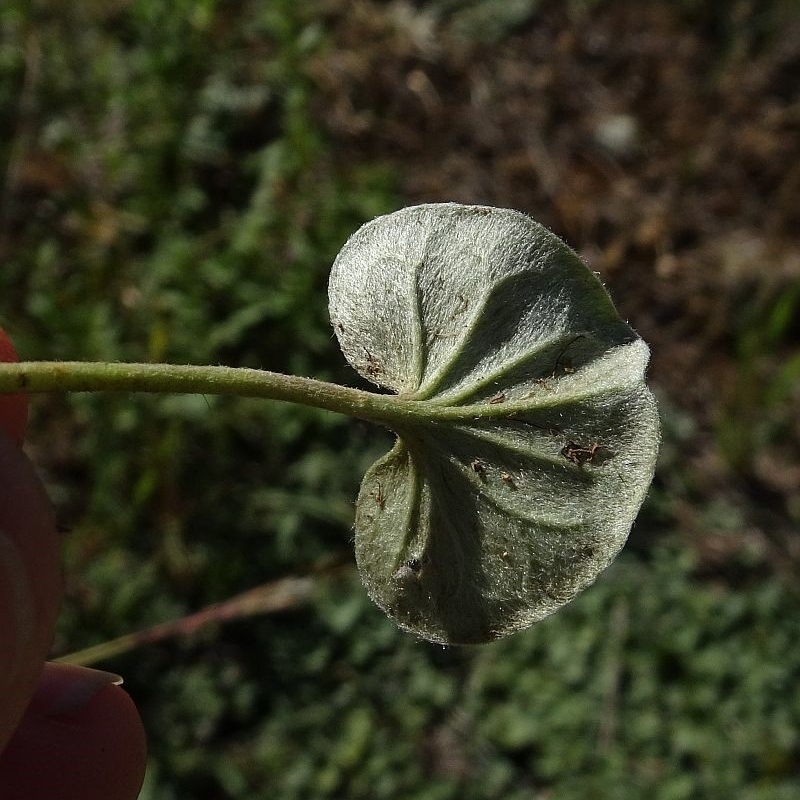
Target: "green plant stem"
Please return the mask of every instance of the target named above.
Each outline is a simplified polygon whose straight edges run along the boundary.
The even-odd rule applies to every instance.
[[[129,392],[222,395],[262,398],[301,404],[339,413],[398,429],[418,422],[427,423],[437,421],[466,422],[489,417],[508,417],[559,402],[557,398],[541,398],[513,403],[492,404],[484,403],[450,406],[431,400],[421,400],[408,396],[374,393],[313,379],[255,369],[211,366],[108,362],[65,362],[33,361],[16,363],[0,363],[0,394],[64,392]]]
[[[255,369],[207,366],[139,363],[77,362],[57,362],[38,361],[13,364],[0,364],[0,393],[91,392],[97,391],[233,395],[243,397],[259,397],[302,404],[386,424],[396,418],[399,398],[340,386],[322,381]]]

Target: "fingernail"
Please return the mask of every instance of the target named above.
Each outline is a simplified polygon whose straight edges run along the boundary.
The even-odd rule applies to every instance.
[[[64,665],[51,665],[46,668],[31,700],[29,711],[48,717],[60,717],[73,715],[84,709],[102,689],[112,685],[120,685],[124,680],[118,675],[100,670]]]
[[[27,648],[34,629],[34,604],[29,580],[23,558],[14,541],[0,529],[0,641],[4,654],[1,660],[4,674],[0,676],[0,688],[6,680],[13,680],[22,654]]]

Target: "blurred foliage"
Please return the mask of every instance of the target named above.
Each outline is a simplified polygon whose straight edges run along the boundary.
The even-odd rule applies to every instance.
[[[450,29],[457,35],[472,41],[478,41],[490,43],[497,43],[520,26],[529,21],[539,6],[540,0],[449,0],[433,0],[429,5],[434,11],[448,19]]]
[[[286,574],[320,574],[314,606],[200,631],[194,637],[141,650],[113,660],[143,712],[151,740],[151,762],[144,800],[258,800],[262,798],[610,798],[790,800],[800,794],[800,707],[795,683],[800,670],[797,581],[779,579],[774,546],[754,529],[753,508],[777,514],[777,500],[754,507],[726,490],[713,495],[695,443],[712,448],[694,416],[663,387],[665,441],[658,476],[627,550],[592,591],[531,631],[482,649],[439,649],[402,635],[369,603],[353,572],[326,573],[329,559],[350,559],[351,505],[363,470],[387,446],[387,434],[311,410],[212,397],[54,397],[36,399],[30,444],[66,529],[67,600],[56,644],[61,653],[175,617]],[[362,221],[403,204],[403,172],[388,158],[341,156],[318,116],[318,65],[353,56],[329,35],[335,1],[100,0],[4,0],[0,12],[0,316],[24,357],[191,362],[254,366],[357,384],[333,344],[327,320],[326,279],[335,252]],[[728,334],[738,371],[725,385],[713,433],[735,476],[776,486],[792,477],[764,456],[797,444],[798,363],[794,348],[800,304],[796,285],[783,283],[748,297]],[[353,3],[353,16],[390,12],[402,21],[417,7],[440,15],[457,35],[496,43],[535,19],[540,2]],[[737,44],[723,3],[683,2],[680,9],[722,54]],[[763,47],[787,3],[735,3]],[[605,3],[575,1],[583,15]]]
[[[560,613],[527,632],[488,647],[446,649],[416,642],[396,630],[366,601],[355,577],[321,588],[315,615],[298,619],[273,620],[245,630],[225,629],[209,658],[208,647],[173,647],[157,656],[172,665],[146,693],[155,707],[149,712],[165,744],[146,797],[347,798],[506,798],[557,797],[683,798],[708,797],[791,798],[797,789],[796,764],[800,738],[796,723],[800,710],[793,677],[800,668],[800,647],[791,625],[776,626],[776,621],[796,615],[797,599],[758,578],[759,558],[741,562],[745,585],[738,591],[700,579],[690,558],[673,547],[660,547],[645,561],[625,553],[600,583]],[[233,643],[245,634],[250,646],[240,652]],[[180,791],[167,791],[162,785],[180,785]]]
[[[800,351],[793,351],[791,344],[800,323],[800,279],[777,287],[762,286],[744,302],[734,330],[734,344],[739,370],[736,380],[730,388],[719,420],[718,431],[723,451],[731,464],[741,472],[758,471],[758,465],[754,463],[754,455],[769,448],[774,454],[795,442],[794,430],[797,423],[797,409],[800,402]]]

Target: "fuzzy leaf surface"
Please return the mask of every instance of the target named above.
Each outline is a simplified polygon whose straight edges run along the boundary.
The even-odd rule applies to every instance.
[[[520,212],[480,206],[429,204],[404,209],[366,224],[348,240],[333,265],[329,286],[331,321],[347,360],[363,377],[423,406],[425,414],[398,418],[392,425],[399,437],[393,449],[369,469],[361,486],[356,511],[356,560],[368,594],[400,626],[428,640],[449,643],[483,643],[525,628],[555,611],[596,579],[623,546],[652,478],[659,442],[659,420],[654,399],[644,383],[649,348],[617,313],[604,287],[573,251],[550,232]]]

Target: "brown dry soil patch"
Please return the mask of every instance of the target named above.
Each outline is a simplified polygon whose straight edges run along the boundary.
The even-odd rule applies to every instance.
[[[647,529],[676,528],[698,545],[705,564],[722,566],[745,555],[772,567],[800,564],[797,530],[800,519],[800,237],[800,16],[740,1],[723,14],[679,12],[679,4],[611,2],[589,11],[561,1],[540,4],[501,37],[479,28],[464,36],[464,19],[434,3],[342,2],[327,5],[333,45],[307,67],[319,91],[316,110],[342,164],[381,160],[394,168],[408,203],[445,200],[513,207],[529,213],[567,240],[604,279],[621,312],[653,347],[652,380],[664,402],[665,446]]]

